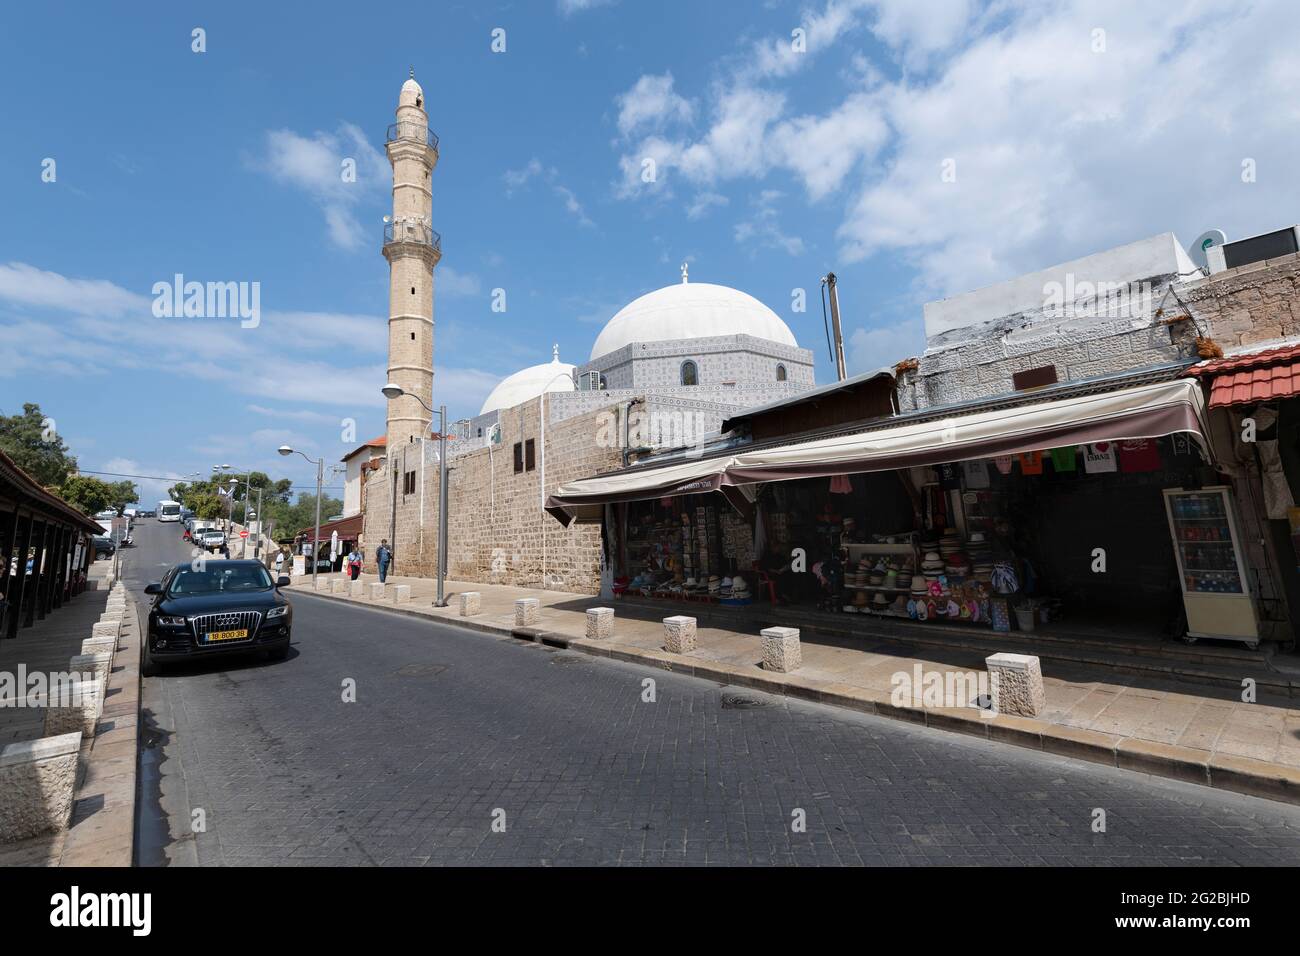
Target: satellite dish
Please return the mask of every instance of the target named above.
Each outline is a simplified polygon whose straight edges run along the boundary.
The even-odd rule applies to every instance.
[[[1188,253],[1193,262],[1202,270],[1208,270],[1208,249],[1215,246],[1221,246],[1227,243],[1226,234],[1220,229],[1211,229],[1204,232],[1196,238],[1188,248]]]

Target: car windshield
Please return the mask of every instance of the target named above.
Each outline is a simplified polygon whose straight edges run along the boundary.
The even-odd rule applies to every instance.
[[[210,593],[267,590],[274,585],[267,570],[259,565],[237,565],[217,568],[208,566],[200,571],[188,566],[177,571],[168,588],[168,595],[206,594]]]

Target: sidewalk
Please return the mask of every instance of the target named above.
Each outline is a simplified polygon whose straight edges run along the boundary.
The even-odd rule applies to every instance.
[[[696,613],[690,605],[663,602],[655,607],[536,589],[447,581],[448,608],[432,607],[437,585],[431,579],[389,576],[385,600],[311,591],[310,577],[297,579],[289,591],[445,621],[488,633],[514,636],[596,655],[631,661],[759,690],[819,702],[1077,758],[1288,802],[1300,803],[1300,708],[1286,693],[1270,693],[1260,681],[1257,703],[1241,703],[1241,691],[1078,664],[1057,666],[1043,660],[1046,707],[1038,719],[1000,715],[988,718],[973,706],[932,709],[896,705],[891,702],[894,675],[900,672],[984,671],[984,651],[911,645],[894,635],[848,637],[807,631],[802,634],[802,668],[788,675],[762,669],[759,632],[716,626],[718,614],[700,621],[696,650],[681,656],[663,650],[663,616]],[[610,605],[616,612],[614,636],[603,640],[587,639],[585,610]],[[537,597],[542,608],[539,627],[514,628],[514,600]],[[459,617],[458,593],[479,591],[482,611],[473,617]],[[394,584],[411,585],[411,602],[396,606],[392,597]],[[375,575],[362,574],[367,593]]]
[[[139,692],[139,632],[133,600],[127,596],[128,613],[114,658],[95,737],[82,743],[71,818],[68,829],[0,845],[0,866],[132,866],[133,853]],[[20,663],[31,673],[68,671],[70,657],[80,653],[82,644],[105,609],[109,591],[96,589],[83,592],[30,628],[21,630],[17,640],[0,641],[0,670],[15,674]],[[45,712],[43,708],[0,707],[0,745],[42,737]],[[110,561],[103,561],[91,566],[92,588],[106,575]]]

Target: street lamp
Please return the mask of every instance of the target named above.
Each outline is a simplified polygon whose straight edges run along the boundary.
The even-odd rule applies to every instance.
[[[294,449],[287,445],[283,445],[278,448],[278,453],[282,456],[288,456],[295,453],[317,465],[315,517],[312,551],[312,589],[316,591],[317,581],[317,571],[320,522],[320,513],[323,479],[324,459],[313,459],[301,452]]]
[[[447,558],[448,503],[446,437],[446,405],[441,405],[437,413],[440,417],[439,440],[439,452],[440,466],[438,552],[437,592],[435,606],[442,607],[448,606],[445,597],[445,585]],[[405,396],[414,398],[432,415],[435,411],[417,395],[406,392],[400,385],[390,382],[381,388],[382,393],[387,399],[392,400]]]

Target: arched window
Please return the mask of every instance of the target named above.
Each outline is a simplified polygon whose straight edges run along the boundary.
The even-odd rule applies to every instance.
[[[787,372],[786,367],[782,364],[778,364],[776,368],[776,380],[779,382],[787,381]]]
[[[693,386],[698,384],[698,369],[695,361],[687,360],[682,364],[680,374],[681,384],[684,386]]]

